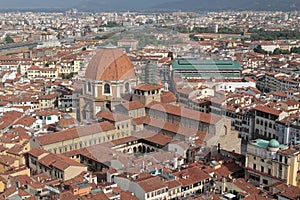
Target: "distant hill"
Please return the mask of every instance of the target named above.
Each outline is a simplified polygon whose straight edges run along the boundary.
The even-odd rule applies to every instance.
[[[127,10],[131,11],[135,11],[149,9],[154,7],[159,4],[167,2],[171,0],[86,0],[82,1],[78,1],[80,2],[77,4],[72,4],[80,10],[93,11],[127,11]]]
[[[11,9],[16,9],[14,10],[21,9],[21,10],[28,9],[49,9],[47,10],[56,9],[64,9],[77,8],[82,11],[120,11],[120,10],[124,11],[131,10],[129,11],[135,10],[148,9],[153,7],[159,4],[167,2],[171,0],[49,0],[0,0],[0,10]]]
[[[0,10],[9,9],[49,9],[47,10],[56,9],[64,9],[77,8],[82,11],[125,11],[129,10],[132,11],[155,10],[178,10],[209,11],[232,10],[279,10],[283,11],[300,10],[300,0],[62,0],[13,0],[0,0]]]
[[[261,11],[259,10],[274,11],[289,11],[300,10],[300,0],[243,0],[180,0],[178,1],[172,1],[165,3],[160,4],[155,7],[157,9],[183,10],[206,11],[234,10],[254,10]]]

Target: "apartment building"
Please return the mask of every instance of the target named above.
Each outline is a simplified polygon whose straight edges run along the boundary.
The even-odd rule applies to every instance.
[[[168,104],[165,104],[157,102],[152,102],[146,106],[146,112],[149,117],[160,120],[164,122],[168,122],[179,125],[185,127],[190,128],[204,132],[214,134],[226,135],[230,133],[231,129],[231,120],[218,115],[205,113],[192,110],[172,105]]]
[[[275,128],[276,126],[276,136],[278,137],[278,141],[283,144],[286,144],[297,143],[297,141],[300,141],[300,120],[298,115],[291,115],[279,121],[276,121]]]
[[[34,137],[30,140],[32,148],[43,148],[48,151],[57,154],[74,150],[102,143],[108,141],[116,139],[122,137],[120,133],[115,127],[114,125],[108,122],[100,122],[102,123],[91,124],[93,125],[75,127],[55,133]]]
[[[266,139],[269,140],[274,139],[278,139],[278,137],[276,134],[276,129],[275,122],[276,120],[280,120],[287,116],[288,115],[286,112],[265,106],[258,105],[253,109],[254,111],[254,117],[255,115],[254,124],[254,132],[252,136],[253,139],[260,138]]]
[[[87,171],[87,167],[84,165],[78,162],[72,160],[65,156],[51,153],[43,149],[38,148],[34,149],[33,149],[25,154],[27,166],[31,169],[31,173],[34,174],[44,173],[53,179],[58,179],[64,181],[68,180],[75,177],[81,173],[85,171]]]
[[[299,90],[300,86],[300,78],[298,77],[293,77],[290,75],[289,75],[282,73],[274,73],[268,72],[270,73],[266,73],[264,78],[263,81],[263,86],[266,92],[271,91],[284,91],[288,89],[289,88],[296,90]]]
[[[38,66],[33,66],[29,68],[28,67],[27,75],[28,79],[33,79],[37,77],[52,78],[58,78],[58,70],[55,68],[45,68],[47,67],[43,68]]]
[[[246,155],[246,177],[250,182],[256,186],[268,186],[273,184],[279,182],[296,186],[299,186],[299,174],[297,173],[299,169],[299,165],[298,161],[300,156],[299,146],[291,146],[281,145],[277,140],[273,139],[269,141],[261,139],[257,139],[249,142],[247,146]]]

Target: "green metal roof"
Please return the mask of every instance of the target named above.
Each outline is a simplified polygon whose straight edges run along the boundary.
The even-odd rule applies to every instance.
[[[224,60],[189,60],[181,59],[183,60],[179,60],[172,63],[172,66],[173,70],[209,70],[213,69],[226,70],[241,70],[242,68],[241,64],[240,63],[236,61]]]
[[[272,139],[271,141],[270,139],[269,146],[269,147],[278,148],[280,145],[278,141],[274,139]]]
[[[259,139],[255,139],[257,140],[253,140],[252,143],[253,144],[256,146],[257,146],[261,148],[267,149],[269,146],[269,141],[267,140]],[[288,146],[280,144],[279,147],[279,149],[284,149],[288,148]],[[273,143],[271,139],[271,146],[272,148],[272,143]]]
[[[208,78],[218,78],[216,77],[223,78],[238,78],[241,76],[237,73],[226,74],[220,73],[211,74],[209,73],[182,73],[180,74],[179,75],[179,76],[184,78],[187,77],[197,77],[201,78],[199,77]]]

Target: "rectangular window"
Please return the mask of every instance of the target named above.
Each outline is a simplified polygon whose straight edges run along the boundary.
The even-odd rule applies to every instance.
[[[35,160],[31,158],[31,163],[35,165],[36,165],[36,161]]]
[[[283,168],[281,164],[279,166],[278,173],[278,177],[281,178],[282,178],[283,170]]]
[[[268,180],[264,179],[263,180],[263,184],[268,185]]]
[[[288,164],[288,158],[289,157],[285,156],[285,162],[283,163]]]
[[[51,120],[51,116],[49,116],[48,115],[47,120]]]
[[[253,169],[256,170],[256,164],[253,164]]]

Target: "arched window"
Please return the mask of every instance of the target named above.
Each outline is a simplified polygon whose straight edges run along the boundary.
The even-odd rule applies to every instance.
[[[107,82],[104,86],[104,93],[106,94],[110,94],[110,86]]]
[[[130,86],[128,82],[126,82],[125,85],[125,93],[129,93],[130,90]]]

